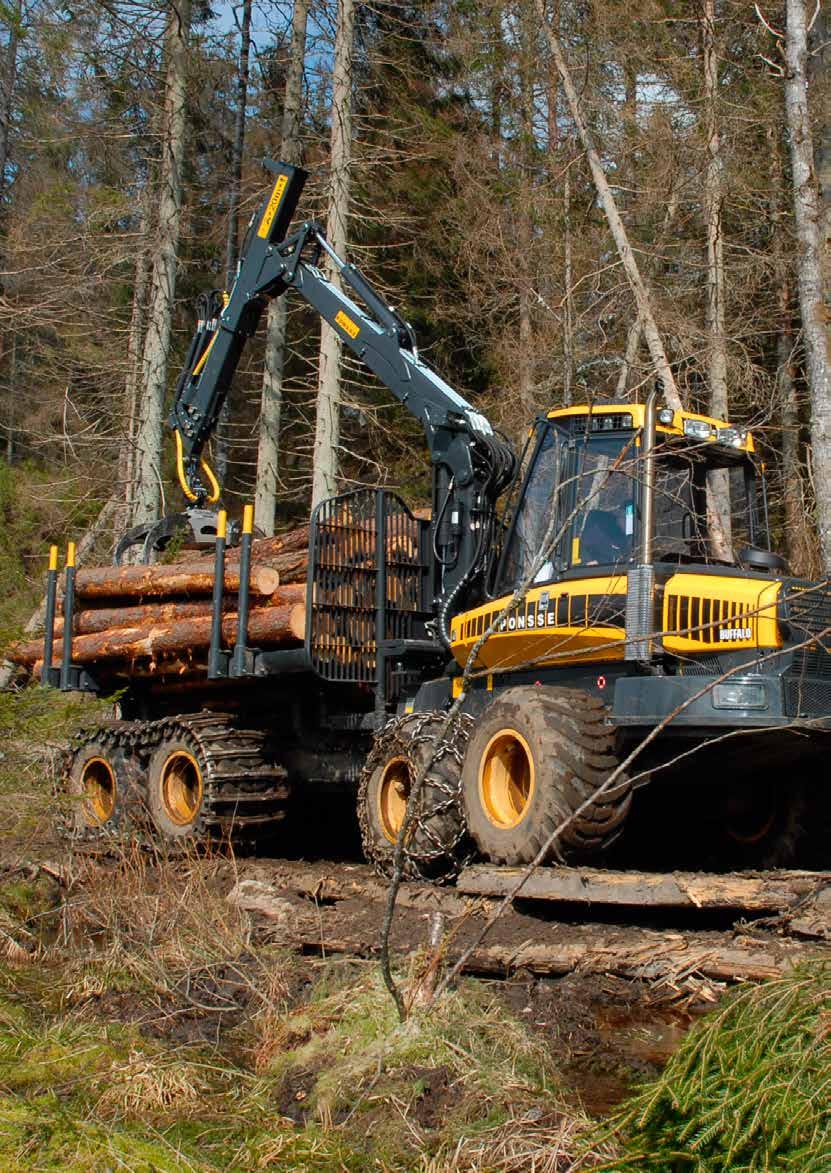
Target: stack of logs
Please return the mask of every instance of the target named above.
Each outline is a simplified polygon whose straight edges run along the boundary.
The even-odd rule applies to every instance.
[[[211,550],[197,556],[190,551],[183,560],[167,564],[79,569],[76,573],[72,652],[74,665],[95,665],[96,674],[113,678],[144,676],[162,678],[206,671],[211,629],[211,598],[214,582],[214,556]],[[298,646],[304,639],[306,620],[305,604],[309,527],[305,525],[273,538],[255,539],[252,545],[248,644],[266,648]],[[225,647],[233,646],[237,633],[240,550],[237,546],[226,551],[222,634]],[[38,676],[42,667],[45,645],[42,638],[12,647],[7,658]],[[58,666],[62,653],[63,619],[59,615],[55,620],[53,666]]]

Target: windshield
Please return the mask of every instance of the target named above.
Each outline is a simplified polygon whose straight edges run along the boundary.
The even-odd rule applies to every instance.
[[[763,522],[756,498],[754,468],[748,460],[742,460],[729,467],[714,468],[702,452],[670,450],[665,444],[663,451],[659,450],[655,476],[655,523],[654,556],[657,561],[735,562],[744,547],[768,543]]]
[[[543,563],[535,568],[535,577],[541,581],[544,573],[552,578],[558,543],[560,489],[563,473],[564,436],[559,428],[546,427],[535,451],[509,534],[507,545],[503,554],[500,577],[505,589],[512,589],[514,585],[527,579],[535,565],[535,560]]]
[[[510,529],[500,565],[499,590],[507,590],[526,580],[545,583],[570,570],[593,567],[623,569],[638,558],[642,491],[640,480],[640,451],[634,430],[573,435],[566,426],[543,424]],[[743,546],[766,545],[765,529],[756,497],[754,465],[744,457],[732,463],[723,462],[716,470],[729,502],[721,515],[721,542],[715,543],[708,528],[708,501],[712,510],[713,452],[659,437],[655,463],[654,560],[693,563],[735,562]]]

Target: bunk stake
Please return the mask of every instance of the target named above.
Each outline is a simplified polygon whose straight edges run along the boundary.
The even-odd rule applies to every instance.
[[[75,542],[69,542],[67,546],[63,608],[64,625],[61,666],[60,664],[59,685],[62,691],[67,691],[80,688],[80,669],[72,663],[72,642],[75,598],[76,546]]]
[[[253,505],[244,506],[240,556],[237,635],[230,670],[231,676],[241,676],[253,674],[255,654],[247,645],[247,638],[250,592],[251,551],[253,532]]]
[[[222,649],[222,617],[224,597],[225,554],[227,539],[227,512],[223,509],[218,513],[215,549],[214,582],[213,586],[211,627],[208,664],[208,677],[212,679],[226,677],[228,673],[229,654]]]
[[[58,570],[58,546],[53,544],[50,548],[46,588],[46,601],[43,666],[41,670],[41,683],[45,685],[57,683],[52,666],[54,641],[54,625],[56,609]]]

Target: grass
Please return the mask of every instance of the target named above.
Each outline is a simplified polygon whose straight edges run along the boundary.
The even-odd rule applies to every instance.
[[[564,1090],[547,1049],[477,982],[467,982],[428,1012],[422,1008],[401,1025],[372,964],[304,959],[267,946],[253,947],[247,915],[225,902],[219,863],[206,859],[156,863],[136,851],[106,865],[75,860],[75,878],[67,889],[38,874],[9,873],[0,887],[5,932],[20,946],[0,966],[0,1169],[253,1170],[257,1169],[385,1171],[538,1170],[542,1173],[573,1169],[591,1123]],[[578,1168],[592,1167],[593,1153]]]

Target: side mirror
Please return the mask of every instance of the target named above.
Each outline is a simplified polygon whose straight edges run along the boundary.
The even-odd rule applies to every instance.
[[[782,556],[774,552],[754,547],[744,547],[737,552],[741,568],[763,572],[784,573],[788,572],[788,564]]]

